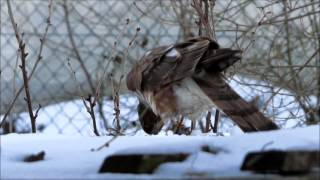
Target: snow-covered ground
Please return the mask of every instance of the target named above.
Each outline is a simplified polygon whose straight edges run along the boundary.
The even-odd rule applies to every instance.
[[[0,179],[18,179],[22,178],[27,179],[93,179],[130,179],[179,178],[194,177],[201,176],[201,178],[208,177],[245,176],[250,172],[241,172],[240,167],[246,153],[250,151],[271,150],[271,149],[284,150],[293,149],[316,150],[320,150],[319,133],[320,125],[315,125],[308,127],[275,131],[254,133],[225,137],[218,137],[210,135],[194,136],[163,135],[151,136],[144,135],[128,136],[119,137],[112,142],[108,148],[104,148],[99,151],[91,151],[91,149],[99,147],[111,138],[107,136],[99,137],[60,135],[36,134],[10,134],[1,136],[1,175]],[[180,152],[187,152],[192,153],[184,162],[166,163],[159,166],[152,175],[116,174],[107,173],[103,174],[98,173],[99,168],[106,157],[113,154],[129,154],[140,152],[149,154],[165,152],[167,153]],[[45,151],[45,155],[44,160],[30,163],[23,162],[24,157],[31,154],[35,154],[41,151]],[[219,153],[215,154],[201,151],[202,146],[208,146],[211,150],[215,150]]]

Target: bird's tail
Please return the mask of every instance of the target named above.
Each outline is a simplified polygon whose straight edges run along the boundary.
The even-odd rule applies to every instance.
[[[269,130],[273,130],[278,129],[278,126],[271,120],[265,116],[259,111],[257,107],[252,104],[248,103],[237,94],[225,81],[222,77],[220,73],[206,73],[200,77],[193,77],[199,86],[218,108],[233,120],[244,132],[248,132]]]

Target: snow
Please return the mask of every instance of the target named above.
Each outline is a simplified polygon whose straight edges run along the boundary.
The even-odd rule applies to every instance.
[[[112,137],[106,136],[96,137],[92,136],[70,135],[36,134],[10,134],[1,136],[1,179],[15,179],[19,178],[34,179],[71,179],[135,179],[178,178],[199,176],[206,177],[243,176],[250,174],[249,172],[241,172],[239,169],[246,153],[250,151],[256,151],[276,149],[279,150],[298,149],[311,150],[320,150],[319,133],[319,124],[307,127],[266,132],[251,133],[225,137],[206,134],[199,136],[185,136],[173,135],[167,136],[163,134],[154,136],[141,135],[131,136],[122,136],[115,139],[108,148],[104,148],[99,151],[91,151],[92,148],[96,148],[108,141]],[[143,153],[147,154],[162,153],[173,153],[176,152],[187,152],[192,154],[183,162],[167,163],[161,165],[155,170],[154,174],[149,175],[119,174],[106,173],[100,174],[98,172],[100,166],[106,157],[113,154],[124,154]],[[25,156],[38,153],[43,150],[46,154],[44,160],[31,163],[27,163],[22,161]],[[217,151],[217,154],[200,151],[202,146],[207,146],[213,151]]]

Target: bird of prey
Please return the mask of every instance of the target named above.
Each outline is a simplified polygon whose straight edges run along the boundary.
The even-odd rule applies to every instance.
[[[157,134],[161,129],[166,120],[181,115],[194,121],[198,119],[202,113],[214,108],[219,109],[228,116],[245,132],[249,132],[278,129],[278,127],[273,121],[266,117],[252,104],[248,103],[237,94],[226,82],[222,72],[241,58],[242,51],[225,48],[220,48],[218,44],[211,39],[204,37],[193,38],[181,43],[155,48],[149,51],[133,66],[126,79],[128,89],[136,93],[139,98],[138,112],[140,122],[144,131],[150,134]]]

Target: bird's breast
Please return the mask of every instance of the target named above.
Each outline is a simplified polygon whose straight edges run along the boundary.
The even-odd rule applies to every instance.
[[[215,106],[208,96],[202,91],[195,81],[191,78],[187,78],[174,84],[170,86],[163,88],[156,92],[150,91],[146,91],[142,93],[144,101],[148,104],[155,114],[159,115],[163,118],[168,118],[173,117],[179,115],[183,115],[191,119],[195,119],[199,117],[203,112],[205,112]]]
[[[174,91],[177,102],[178,105],[179,103],[178,109],[179,113],[194,120],[199,118],[203,112],[205,112],[214,107],[215,107],[214,103],[211,100],[202,90],[195,81],[191,78],[186,78],[179,83],[173,86]]]

